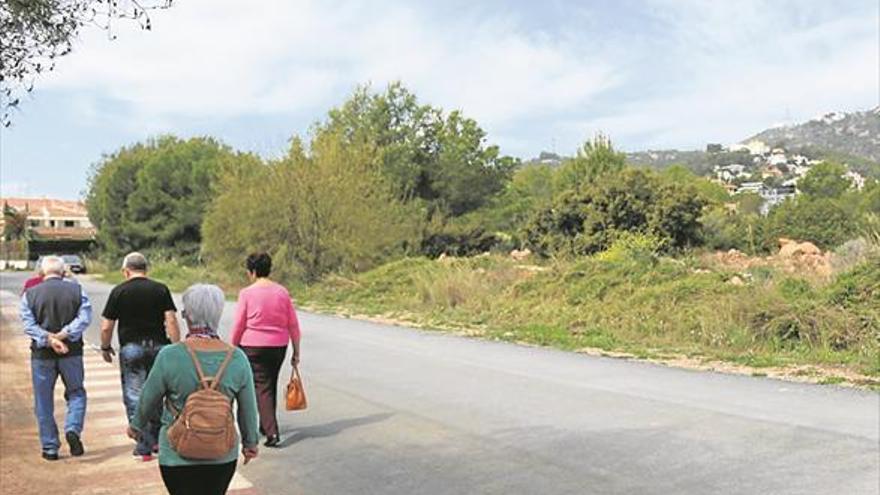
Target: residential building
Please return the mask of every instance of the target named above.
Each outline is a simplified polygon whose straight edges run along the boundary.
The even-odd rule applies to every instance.
[[[865,185],[865,177],[859,173],[853,170],[849,170],[844,174],[844,178],[849,179],[853,187],[858,190],[862,190]]]
[[[724,182],[731,182],[738,178],[743,177],[746,173],[746,166],[739,164],[729,164],[731,165],[717,166],[714,167],[717,179]]]
[[[90,240],[95,237],[95,229],[88,217],[86,208],[83,202],[43,198],[0,198],[0,203],[11,208],[17,212],[26,214],[28,226],[35,237],[46,239],[67,239]],[[0,225],[4,224],[6,220],[0,220]]]
[[[749,151],[753,155],[762,155],[766,154],[770,152],[770,148],[767,144],[762,141],[754,139],[745,144],[745,146]]]

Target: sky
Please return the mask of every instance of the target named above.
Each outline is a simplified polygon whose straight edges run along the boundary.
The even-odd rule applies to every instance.
[[[153,30],[141,30],[132,22],[116,22],[112,38],[96,26],[83,29],[72,54],[60,59],[55,70],[37,79],[35,89],[13,116],[12,127],[0,131],[0,194],[75,199],[83,196],[90,168],[121,147],[162,134],[216,137],[235,148],[274,158],[285,152],[290,136],[301,135],[362,83],[378,89],[398,79],[424,102],[475,118],[503,153],[529,159],[544,150],[568,154],[597,132],[609,135],[618,148],[629,151],[672,148],[697,149],[710,142],[733,143],[780,123],[805,121],[827,112],[866,110],[880,105],[880,3],[876,0],[687,0],[401,1],[175,0],[173,8],[151,13]]]

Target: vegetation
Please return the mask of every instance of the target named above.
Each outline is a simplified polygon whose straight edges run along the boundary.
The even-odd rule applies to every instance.
[[[170,136],[165,136],[122,149],[96,165],[89,180],[89,190],[86,202],[90,219],[98,230],[97,242],[106,257],[117,258],[132,250],[142,250],[154,255],[179,258],[186,262],[195,262],[198,256],[201,242],[201,228],[204,212],[216,193],[215,184],[222,171],[234,174],[240,168],[258,163],[258,159],[250,155],[238,153],[210,138],[195,138],[184,141]]]
[[[764,213],[758,195],[730,196],[726,189],[678,165],[658,171],[635,167],[603,135],[585,142],[576,155],[557,166],[520,163],[487,143],[480,125],[461,114],[426,105],[397,83],[377,92],[362,86],[303,137],[293,137],[285,157],[268,161],[234,151],[212,140],[163,137],[123,149],[99,163],[90,181],[88,206],[104,255],[117,258],[132,248],[149,252],[155,261],[154,275],[180,290],[196,280],[211,280],[232,290],[244,283],[242,262],[247,253],[263,249],[275,258],[274,278],[297,289],[298,298],[316,307],[395,317],[439,327],[471,328],[488,337],[575,349],[590,347],[644,354],[693,354],[757,365],[797,362],[840,365],[878,375],[880,324],[877,298],[880,233],[880,184],[872,179],[858,191],[843,176],[845,168],[832,162],[814,166],[801,181],[801,194]],[[782,237],[813,242],[824,251],[838,251],[831,259],[819,255],[824,271],[767,261]],[[718,250],[745,261],[733,266],[708,253]]]
[[[12,208],[6,203],[4,203],[2,212],[3,218],[3,223],[2,240],[18,240],[27,239],[30,235],[27,214],[24,212],[19,212]]]
[[[225,271],[240,271],[244,257],[249,252],[264,250],[272,254],[281,276],[287,279],[314,281],[324,274],[334,270],[360,271],[371,268],[385,259],[399,255],[415,243],[418,230],[416,209],[400,200],[394,193],[392,184],[375,166],[378,151],[374,144],[364,140],[353,142],[336,131],[324,131],[315,135],[307,152],[299,140],[294,140],[287,156],[281,161],[267,165],[260,164],[224,175],[220,192],[205,221],[204,253],[207,260]]]
[[[695,355],[756,366],[770,366],[790,364],[843,365],[873,376],[880,373],[880,258],[869,259],[844,272],[828,285],[774,268],[757,268],[743,273],[705,259],[690,257],[675,259],[656,256],[660,243],[645,236],[624,237],[598,256],[538,265],[525,265],[497,256],[442,260],[404,259],[350,278],[332,277],[302,293],[301,299],[317,307],[358,314],[380,315],[433,327],[467,329],[485,337],[575,350],[586,348],[628,352],[641,356]],[[741,286],[729,282],[735,276],[751,281]]]

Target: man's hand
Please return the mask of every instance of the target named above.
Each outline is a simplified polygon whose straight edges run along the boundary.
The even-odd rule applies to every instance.
[[[139,431],[129,426],[127,429],[127,436],[131,439],[137,441],[139,441],[141,434]]]
[[[63,355],[68,353],[69,351],[68,347],[63,341],[59,339],[54,336],[49,336],[48,341],[49,345],[55,353]]]
[[[112,347],[107,347],[109,348],[103,348],[101,349],[102,353],[102,357],[104,361],[108,363],[112,363],[114,361],[113,360],[112,356],[116,354]]]
[[[254,447],[242,447],[242,453],[244,457],[243,465],[247,465],[250,460],[256,458],[258,455],[258,449],[255,445]]]

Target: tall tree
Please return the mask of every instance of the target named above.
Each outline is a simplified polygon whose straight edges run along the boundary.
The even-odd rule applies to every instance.
[[[399,83],[392,83],[381,93],[372,92],[367,86],[358,88],[346,102],[329,112],[327,121],[317,126],[317,135],[327,132],[338,134],[342,139],[354,142],[361,140],[373,143],[376,148],[376,161],[391,180],[397,196],[405,200],[419,200],[425,203],[428,217],[459,216],[487,204],[493,196],[502,190],[517,162],[513,158],[501,155],[497,146],[487,145],[485,133],[474,120],[467,118],[457,111],[446,113],[440,108],[420,104],[415,96]]]
[[[210,138],[195,138],[183,141],[170,135],[125,148],[106,158],[95,167],[90,178],[87,203],[90,219],[97,228],[99,245],[110,255],[118,255],[133,249],[159,251],[169,255],[193,258],[198,254],[201,237],[201,224],[205,209],[214,196],[216,178],[222,170],[240,168],[242,164],[255,161],[256,157],[238,153]]]
[[[213,265],[229,270],[239,266],[243,255],[254,250],[267,250],[277,259],[280,278],[312,281],[331,271],[358,271],[367,269],[415,244],[418,222],[417,212],[395,195],[392,184],[377,165],[378,151],[373,143],[330,132],[319,132],[306,147],[296,138],[288,154],[283,160],[242,173],[227,174],[221,181],[220,194],[213,203],[204,223],[205,242],[204,253]]]
[[[811,168],[803,178],[797,184],[799,190],[806,195],[815,198],[838,198],[852,186],[851,181],[844,176],[847,170],[845,165],[834,162],[830,162],[826,161],[818,164]]]
[[[605,174],[619,172],[625,167],[625,154],[616,151],[610,139],[603,135],[599,135],[594,138],[585,142],[582,148],[578,150],[576,156],[568,160],[564,163],[557,176],[557,189],[561,191],[572,189],[578,191],[596,178]]]

